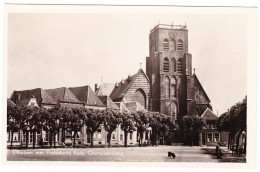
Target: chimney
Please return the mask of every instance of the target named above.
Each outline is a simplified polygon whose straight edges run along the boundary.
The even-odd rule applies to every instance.
[[[98,84],[95,84],[95,93],[98,89]]]

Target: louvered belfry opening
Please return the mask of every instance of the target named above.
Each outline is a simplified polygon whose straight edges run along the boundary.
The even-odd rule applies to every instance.
[[[181,72],[182,70],[182,59],[180,57],[178,60],[178,72]]]
[[[165,50],[169,50],[169,43],[168,39],[164,39],[163,46],[164,51]]]
[[[169,72],[169,60],[166,56],[164,59],[163,66],[163,71],[165,72]]]
[[[179,51],[183,51],[183,42],[180,38],[177,43],[177,50]]]

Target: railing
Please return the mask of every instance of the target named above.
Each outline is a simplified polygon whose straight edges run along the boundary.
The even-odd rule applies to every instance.
[[[151,33],[155,30],[160,28],[167,29],[187,29],[187,26],[185,25],[169,25],[163,24],[159,24],[153,28],[150,32]]]

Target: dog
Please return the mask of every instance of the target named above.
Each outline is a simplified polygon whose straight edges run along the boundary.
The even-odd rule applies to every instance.
[[[168,157],[172,158],[170,159],[175,159],[176,155],[172,152],[169,151],[168,153]]]

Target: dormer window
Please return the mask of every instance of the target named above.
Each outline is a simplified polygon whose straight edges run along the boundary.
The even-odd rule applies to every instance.
[[[180,38],[177,43],[177,50],[179,51],[183,51],[183,42]]]
[[[169,43],[168,39],[164,39],[163,46],[163,50],[169,50]]]

